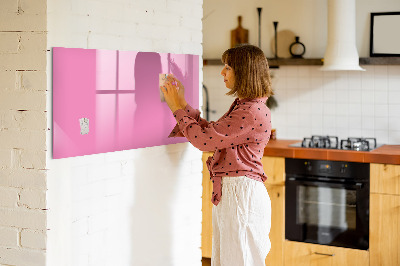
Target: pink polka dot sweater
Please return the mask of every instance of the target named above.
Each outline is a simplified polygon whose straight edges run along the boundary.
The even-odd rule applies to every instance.
[[[228,111],[216,122],[212,121],[210,122],[200,117],[200,111],[192,108],[189,104],[183,109],[176,110],[173,114],[178,123],[172,131],[169,137],[186,137],[191,144],[202,151],[214,151],[214,155],[209,157],[207,161],[207,165],[213,185],[213,193],[211,201],[214,205],[218,205],[222,197],[221,181],[224,176],[245,176],[263,182],[267,179],[261,161],[264,150],[270,138],[271,122],[270,111],[266,105],[267,96],[262,98],[248,99],[239,100],[237,97]]]

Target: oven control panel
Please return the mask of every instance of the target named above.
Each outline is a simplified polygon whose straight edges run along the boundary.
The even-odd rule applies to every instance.
[[[369,163],[348,162],[338,161],[316,160],[298,159],[286,158],[286,162],[285,166],[286,170],[286,174],[304,176],[324,176],[329,177],[342,178],[369,179]]]

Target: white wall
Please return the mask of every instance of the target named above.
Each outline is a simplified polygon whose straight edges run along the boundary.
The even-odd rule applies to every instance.
[[[1,0],[0,5],[0,265],[44,265],[46,260],[46,222],[47,218],[46,203],[46,70],[46,0],[27,1]]]
[[[300,139],[314,135],[336,135],[340,138],[355,137],[376,137],[378,142],[384,144],[400,144],[400,66],[389,66],[367,65],[365,72],[342,71],[336,72],[321,72],[318,66],[282,66],[278,69],[272,69],[274,91],[279,107],[272,111],[272,124],[277,130],[277,137],[283,139]],[[250,43],[258,45],[258,16],[256,8],[259,6],[263,7],[262,28],[262,48],[267,56],[273,56],[270,45],[273,38],[272,21],[279,20],[278,30],[290,29],[300,36],[307,49],[306,57],[323,57],[326,45],[327,9],[327,1],[292,1],[288,0],[280,1],[245,2],[241,1],[216,1],[205,0],[203,25],[204,39],[204,58],[220,58],[223,51],[229,48],[230,42],[229,30],[236,28],[236,16],[243,15],[243,27],[250,29]],[[391,0],[356,1],[357,48],[361,57],[369,57],[369,12],[400,11],[400,2]],[[216,120],[225,113],[234,99],[223,94],[227,92],[220,74],[222,66],[204,66],[204,83],[208,88],[210,95],[210,109],[217,112],[210,115],[210,120]],[[232,10],[226,7],[233,6]]]
[[[210,0],[204,0],[204,11],[203,26],[204,38],[204,58],[220,58],[222,53],[230,46],[230,31],[236,28],[238,24],[237,17],[242,15],[242,26],[249,30],[249,43],[258,46],[258,7],[262,7],[261,18],[261,48],[268,58],[273,56],[274,34],[274,30],[273,21],[279,21],[277,31],[290,31],[300,37],[300,41],[304,43],[306,47],[306,53],[304,56],[308,58],[320,58],[324,56],[327,39],[327,0],[282,0],[278,1],[270,0],[256,0],[252,1],[230,0],[222,0],[218,1]],[[370,12],[377,12],[400,11],[400,2],[397,0],[356,0],[356,39],[357,47],[360,57],[369,57]]]
[[[202,169],[201,152],[187,143],[178,144],[55,160],[52,159],[50,149],[47,155],[48,171],[48,246],[47,265],[67,266],[78,265],[201,265],[201,196]],[[98,49],[113,49],[196,54],[202,56],[202,0],[196,0],[62,0],[48,0],[48,50],[56,46]],[[51,93],[48,97],[48,125],[51,129]],[[51,131],[47,134],[48,146],[51,147]],[[51,59],[49,55],[47,72],[51,73]],[[51,74],[48,75],[48,87],[51,88]],[[202,72],[200,72],[200,82],[202,82]]]

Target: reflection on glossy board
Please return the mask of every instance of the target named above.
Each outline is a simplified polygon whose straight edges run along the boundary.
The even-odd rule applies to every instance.
[[[182,82],[185,88],[185,97],[188,103],[195,108],[199,108],[199,56],[195,55],[128,51],[70,48],[54,47],[53,52],[53,159],[148,147],[186,142],[187,138],[167,138],[176,122],[166,103],[160,100],[159,79],[160,74],[173,74]]]

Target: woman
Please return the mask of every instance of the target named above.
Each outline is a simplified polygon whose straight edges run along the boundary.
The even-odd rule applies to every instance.
[[[225,85],[230,91],[225,95],[233,95],[237,97],[227,112],[217,122],[209,122],[200,117],[200,111],[192,108],[184,99],[184,89],[181,83],[173,77],[169,77],[162,89],[167,103],[178,123],[169,137],[185,136],[193,146],[203,151],[215,151],[213,156],[208,158],[207,163],[213,185],[212,201],[214,205],[212,216],[213,224],[212,265],[232,266],[239,265],[265,265],[265,259],[270,249],[269,235],[271,220],[271,205],[269,196],[263,183],[267,178],[263,170],[261,161],[264,149],[269,140],[271,127],[270,111],[266,105],[266,100],[272,93],[268,64],[266,58],[260,49],[251,45],[244,45],[226,50],[222,56],[222,61],[225,65],[221,72]]]

